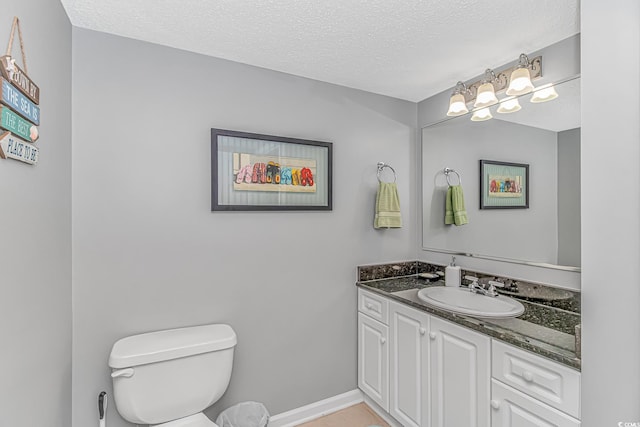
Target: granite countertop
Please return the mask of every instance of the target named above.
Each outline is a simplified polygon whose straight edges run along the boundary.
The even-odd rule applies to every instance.
[[[456,314],[427,306],[417,296],[418,290],[427,287],[445,285],[441,281],[431,282],[417,276],[405,276],[392,278],[362,281],[356,283],[358,287],[381,295],[411,306],[490,336],[505,342],[548,358],[580,371],[581,365],[581,360],[576,354],[575,326],[580,324],[580,315],[577,313],[517,298],[525,307],[525,313],[516,318],[502,319],[488,319]]]

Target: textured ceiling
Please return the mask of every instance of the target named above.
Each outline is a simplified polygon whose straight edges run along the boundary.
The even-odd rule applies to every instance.
[[[521,52],[529,53],[575,34],[579,32],[579,0],[248,0],[61,0],[73,25],[168,46],[412,101],[419,101],[454,86],[457,80],[467,80],[481,74],[488,67],[496,67],[515,60]]]

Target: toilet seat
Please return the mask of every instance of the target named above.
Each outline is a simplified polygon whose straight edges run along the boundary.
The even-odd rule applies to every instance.
[[[154,425],[149,427],[218,427],[217,425],[202,413],[198,413],[193,415],[165,423]]]

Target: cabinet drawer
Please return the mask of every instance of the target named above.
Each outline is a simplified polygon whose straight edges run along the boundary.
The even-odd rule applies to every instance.
[[[367,315],[370,317],[388,325],[388,299],[370,292],[358,289],[358,311]]]
[[[576,418],[580,418],[580,373],[567,367],[531,353],[511,346],[493,339],[492,346],[492,376],[500,381]]]
[[[564,427],[578,427],[581,425],[580,421],[534,399],[514,389],[499,382],[494,379],[491,387],[492,391],[491,408],[492,406],[491,427],[547,426]]]

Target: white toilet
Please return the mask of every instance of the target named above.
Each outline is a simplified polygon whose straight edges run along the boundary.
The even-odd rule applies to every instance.
[[[121,339],[114,344],[109,359],[112,374],[115,405],[122,418],[134,424],[168,427],[217,427],[201,412],[217,401],[226,391],[231,377],[234,348],[237,342],[236,334],[230,326],[222,324],[214,324],[161,331],[132,336]]]

